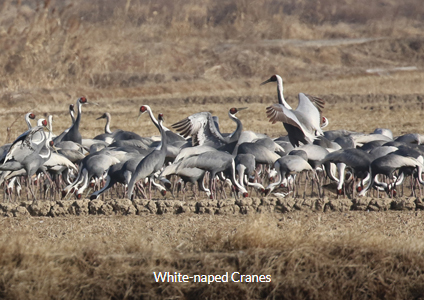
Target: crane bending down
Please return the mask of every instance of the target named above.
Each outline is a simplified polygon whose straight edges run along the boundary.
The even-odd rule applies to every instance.
[[[321,129],[321,124],[325,119],[320,116],[326,102],[320,98],[311,96],[301,93],[298,94],[299,103],[297,109],[292,109],[290,105],[285,100],[283,94],[283,85],[282,78],[278,75],[273,75],[272,77],[260,84],[263,85],[270,82],[277,82],[278,99],[280,103],[274,104],[266,108],[266,112],[270,122],[274,124],[278,121],[281,121],[288,133],[290,143],[294,146],[299,146],[299,142],[306,144],[312,144],[317,135],[318,136],[324,135]]]
[[[210,172],[209,183],[209,188],[211,192],[211,198],[216,198],[216,189],[214,183],[215,178],[218,173],[230,171],[232,184],[237,187],[244,197],[248,197],[248,193],[246,189],[238,183],[235,177],[235,162],[233,156],[225,152],[216,150],[214,151],[210,151],[184,158],[179,164],[177,171],[181,168],[198,168]]]
[[[357,195],[360,196],[364,196],[371,187],[376,184],[377,186],[381,185],[376,180],[376,176],[379,174],[383,174],[391,178],[394,172],[398,169],[404,168],[417,169],[418,176],[418,180],[421,185],[424,185],[424,182],[422,178],[422,173],[424,166],[419,160],[413,157],[409,157],[400,155],[394,153],[390,153],[390,154],[380,157],[372,161],[369,168],[370,176],[370,181],[368,185]],[[393,184],[396,185],[396,182]]]

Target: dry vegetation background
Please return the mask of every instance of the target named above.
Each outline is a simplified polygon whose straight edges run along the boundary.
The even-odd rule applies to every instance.
[[[297,93],[304,92],[321,96],[327,100],[326,114],[330,121],[329,130],[342,128],[368,132],[377,127],[389,127],[397,134],[408,132],[422,133],[424,78],[424,7],[421,0],[342,1],[272,0],[177,0],[0,1],[0,140],[6,142],[24,131],[23,114],[30,110],[39,115],[54,114],[56,134],[68,127],[67,106],[83,94],[101,106],[83,107],[82,133],[85,138],[102,132],[103,124],[93,120],[107,110],[112,114],[112,127],[135,131],[143,135],[158,134],[146,116],[136,124],[139,105],[150,104],[155,113],[163,112],[169,125],[192,113],[207,110],[219,115],[224,130],[234,130],[225,113],[232,106],[249,106],[240,116],[246,129],[260,131],[275,136],[283,134],[282,126],[271,126],[266,122],[265,107],[276,100],[276,86],[258,86],[275,72],[283,77],[288,101],[294,104]],[[29,218],[0,220],[0,297],[11,299],[93,299],[177,298],[188,299],[254,299],[267,297],[277,299],[406,299],[422,299],[424,295],[423,217],[421,212],[347,213],[295,213],[260,216],[207,216],[187,215],[131,217]],[[219,274],[236,271],[246,274],[272,274],[272,282],[268,284],[153,284],[153,271],[178,271],[189,274]],[[415,67],[410,71],[399,71],[400,67]]]

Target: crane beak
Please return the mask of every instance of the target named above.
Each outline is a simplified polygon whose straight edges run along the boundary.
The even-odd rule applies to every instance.
[[[84,103],[86,104],[90,104],[94,105],[99,106],[99,104],[95,102],[90,102],[92,101]]]
[[[97,120],[105,118],[103,115],[97,118],[95,119]]]
[[[260,86],[264,85],[270,82],[271,82],[271,78],[261,83]]]
[[[142,114],[141,110],[138,115],[137,120],[137,122]]]
[[[248,109],[248,107],[243,107],[241,108],[237,108],[238,111],[242,111],[243,110]]]

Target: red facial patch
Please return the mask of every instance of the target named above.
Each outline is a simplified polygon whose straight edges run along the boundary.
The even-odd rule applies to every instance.
[[[233,114],[237,113],[238,110],[235,108],[231,108],[230,111],[231,114]]]
[[[140,107],[140,112],[144,112],[143,113],[148,110],[147,109],[144,105]]]
[[[86,97],[81,97],[80,100],[81,103],[87,103],[87,101]]]
[[[52,148],[54,144],[54,142],[52,141],[50,141],[49,144]]]
[[[43,127],[44,126],[48,126],[46,125],[48,124],[46,120],[44,119],[42,122]]]
[[[30,119],[35,119],[36,115],[35,117],[35,114],[31,113],[29,116]]]

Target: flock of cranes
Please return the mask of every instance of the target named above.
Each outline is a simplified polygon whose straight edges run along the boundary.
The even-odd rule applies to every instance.
[[[0,182],[5,188],[5,198],[20,197],[23,182],[28,190],[27,196],[33,199],[59,196],[66,199],[87,197],[93,200],[109,191],[119,197],[133,199],[137,197],[151,198],[153,192],[158,191],[164,196],[168,190],[174,195],[177,189],[185,194],[190,182],[195,198],[201,193],[213,199],[226,196],[227,183],[234,197],[248,197],[250,192],[265,195],[273,194],[284,197],[291,193],[296,196],[302,183],[306,187],[309,182],[317,197],[322,197],[325,191],[323,187],[328,180],[337,185],[337,195],[363,196],[372,190],[379,195],[381,191],[391,197],[396,195],[398,186],[409,176],[412,193],[424,183],[422,178],[424,150],[421,146],[422,137],[418,134],[410,134],[394,138],[389,129],[377,129],[372,135],[343,130],[322,131],[328,124],[328,119],[323,116],[325,101],[319,98],[300,93],[298,106],[294,110],[286,101],[283,94],[283,82],[280,76],[274,75],[260,85],[276,81],[278,102],[266,108],[266,115],[271,123],[282,122],[288,135],[272,139],[264,134],[243,130],[243,124],[237,115],[247,108],[230,108],[227,115],[237,124],[233,133],[224,133],[220,131],[218,120],[208,112],[198,112],[172,125],[177,133],[164,126],[164,114],[159,114],[157,119],[148,105],[141,105],[139,115],[147,113],[160,134],[160,140],[144,137],[130,131],[110,129],[111,113],[105,113],[97,119],[106,119],[105,132],[91,139],[83,138],[80,131],[83,106],[89,103],[85,97],[79,98],[75,104],[69,107],[72,123],[69,128],[57,136],[53,134],[52,117],[38,120],[34,128],[30,123],[36,116],[30,112],[24,116],[29,128],[12,143],[2,146],[0,162]],[[75,118],[75,105],[78,113]]]

